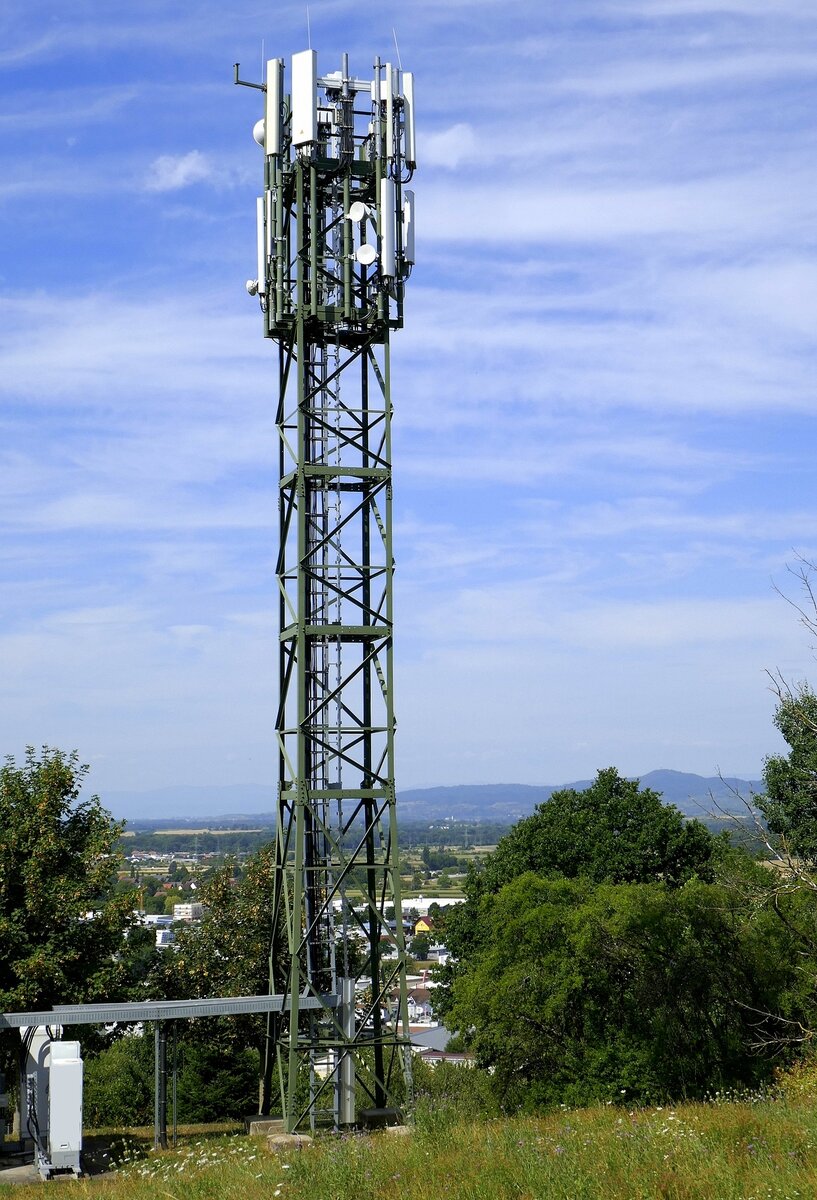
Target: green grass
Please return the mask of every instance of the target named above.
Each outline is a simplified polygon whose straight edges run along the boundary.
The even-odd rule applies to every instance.
[[[205,1200],[511,1200],[765,1200],[788,1200],[817,1196],[817,1113],[811,1095],[773,1101],[731,1102],[642,1110],[608,1107],[555,1113],[541,1118],[488,1119],[460,1124],[439,1120],[427,1108],[409,1137],[383,1133],[367,1136],[324,1137],[311,1147],[279,1157],[268,1154],[264,1140],[235,1135],[189,1135],[176,1151],[153,1154],[132,1139],[113,1174],[72,1184],[70,1193],[102,1200]],[[44,1200],[43,1185],[0,1187],[0,1196]]]

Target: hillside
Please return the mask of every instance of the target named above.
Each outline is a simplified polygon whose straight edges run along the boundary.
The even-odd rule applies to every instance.
[[[271,786],[249,784],[225,786],[181,786],[142,791],[107,791],[102,794],[102,801],[117,818],[170,825],[199,824],[255,824],[273,821],[275,788]],[[447,786],[399,791],[398,796],[400,815],[407,820],[442,820],[449,817],[459,820],[513,823],[562,787],[586,788],[591,781],[582,780],[566,784],[532,785],[506,783]],[[732,778],[724,779],[662,769],[640,776],[642,784],[662,793],[665,801],[675,804],[687,815],[699,817],[711,812],[744,813],[745,808],[740,796],[746,797],[763,789],[759,782]]]

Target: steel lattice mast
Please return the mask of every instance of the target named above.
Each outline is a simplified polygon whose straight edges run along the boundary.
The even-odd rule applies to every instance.
[[[265,154],[264,194],[257,202],[258,276],[247,289],[260,297],[265,335],[278,343],[279,557],[279,704],[276,724],[279,770],[270,990],[284,995],[291,1011],[269,1017],[265,1105],[278,1090],[288,1130],[331,1121],[336,1127],[356,1122],[355,1091],[368,1108],[396,1115],[410,1098],[410,1069],[394,773],[391,414],[389,332],[402,326],[404,284],[414,261],[414,195],[405,187],[414,169],[413,76],[376,60],[372,79],[351,78],[346,54],[340,71],[319,78],[314,50],[293,55],[288,93],[282,59],[267,62],[263,119],[253,131]],[[299,1011],[301,997],[325,1000],[322,1008]]]

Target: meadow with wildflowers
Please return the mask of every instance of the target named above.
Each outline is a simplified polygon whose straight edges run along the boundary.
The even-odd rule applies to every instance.
[[[312,1145],[279,1155],[268,1152],[264,1138],[249,1138],[241,1133],[187,1134],[175,1150],[153,1152],[145,1139],[131,1136],[111,1145],[110,1170],[72,1185],[72,1195],[109,1200],[343,1200],[518,1200],[798,1200],[817,1195],[817,1109],[812,1088],[796,1088],[791,1095],[714,1096],[708,1102],[648,1108],[606,1105],[580,1110],[561,1109],[542,1116],[462,1120],[456,1109],[447,1110],[420,1103],[415,1126],[406,1137],[388,1133],[319,1136]],[[48,1184],[2,1187],[0,1195],[22,1200],[42,1200]]]

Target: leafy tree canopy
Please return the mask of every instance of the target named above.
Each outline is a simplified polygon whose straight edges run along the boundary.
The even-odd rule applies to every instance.
[[[176,926],[176,951],[163,957],[159,979],[162,993],[169,998],[188,998],[263,994],[268,990],[275,861],[275,846],[272,842],[247,861],[242,877],[237,880],[235,866],[228,862],[199,893],[205,912],[200,923]]]
[[[227,1054],[221,1045],[212,1042],[192,1043],[186,1041],[178,1047],[177,1063],[178,1069],[176,1098],[179,1120],[184,1123],[219,1121],[242,1116],[252,1111],[257,1099],[257,1056],[252,1050],[240,1048]],[[154,1108],[154,1044],[152,1031],[119,1038],[95,1057],[85,1058],[84,1110],[86,1123],[92,1127],[145,1125],[152,1121]],[[168,1066],[172,1062],[173,1050],[172,1041],[168,1049]]]
[[[695,880],[675,889],[662,884],[610,885],[527,873],[480,901],[484,935],[479,948],[461,963],[453,980],[446,1024],[465,1032],[482,1066],[491,1068],[496,1094],[506,1108],[533,1108],[559,1102],[578,1105],[601,1099],[651,1102],[696,1095],[728,1085],[754,1085],[771,1072],[770,1057],[756,1054],[757,1041],[777,1036],[775,1022],[764,1023],[763,1013],[787,1012],[797,1019],[804,1014],[796,995],[801,983],[794,947],[786,927],[771,914],[753,922],[744,921],[733,892]]]
[[[113,893],[112,885],[118,861],[113,849],[122,829],[94,796],[81,802],[78,796],[88,768],[79,764],[77,755],[45,747],[39,755],[30,746],[21,765],[8,755],[0,771],[0,1004],[4,1011],[48,1008],[55,1003],[78,1003],[119,997],[127,983],[127,965],[123,959],[124,931],[131,923],[132,895]]]
[[[659,881],[674,888],[695,877],[708,882],[714,878],[716,860],[726,852],[725,845],[697,821],[686,821],[676,807],[663,804],[659,794],[621,776],[613,767],[599,771],[592,785],[585,790],[565,789],[556,792],[529,817],[519,821],[488,856],[481,872],[471,871],[466,882],[466,902],[448,912],[445,941],[456,961],[439,970],[440,986],[434,1004],[451,1028],[452,1017],[446,1016],[451,1001],[453,981],[467,969],[468,961],[484,943],[491,926],[491,897],[528,871],[542,877],[581,879],[590,884],[645,884]]]
[[[422,933],[415,936],[411,941],[409,947],[409,952],[412,958],[419,961],[427,961],[431,944],[428,935]]]
[[[781,695],[774,721],[790,749],[788,754],[768,757],[765,761],[764,771],[765,795],[756,798],[757,806],[766,818],[770,831],[784,840],[789,851],[812,868],[817,867],[817,696],[806,684]]]
[[[569,878],[585,878],[598,883],[645,883],[660,879],[675,886],[694,876],[711,881],[718,842],[700,821],[685,821],[677,807],[663,804],[659,793],[620,776],[614,768],[600,770],[591,786],[582,792],[571,788],[558,791],[500,840],[494,853],[488,857],[481,879],[481,889],[493,892],[525,872],[533,871],[541,875],[559,874]]]
[[[265,994],[268,990],[275,865],[275,846],[272,842],[249,859],[239,879],[234,864],[228,863],[216,873],[199,895],[205,907],[202,922],[176,926],[176,947],[165,953],[154,981],[155,991],[167,998],[176,999]],[[201,1019],[179,1023],[178,1037],[187,1054],[196,1054],[190,1047],[219,1053],[225,1061],[235,1060],[240,1075],[244,1068],[244,1050],[251,1045],[263,1056],[266,1020],[260,1013],[238,1017]],[[196,1099],[192,1081],[187,1101],[194,1108],[207,1102],[203,1094]],[[257,1085],[261,1058],[255,1057]],[[202,1075],[201,1086],[206,1091],[206,1081]],[[245,1083],[236,1084],[241,1092]]]

